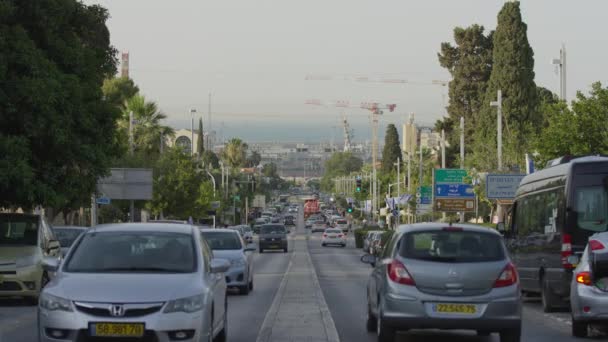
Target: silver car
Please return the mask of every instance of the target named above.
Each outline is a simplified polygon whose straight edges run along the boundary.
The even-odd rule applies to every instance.
[[[394,341],[396,332],[412,329],[454,329],[475,330],[482,336],[498,331],[502,342],[520,342],[522,305],[520,299],[520,287],[517,272],[508,255],[501,236],[495,230],[469,225],[449,226],[436,223],[426,224],[402,225],[395,233],[379,258],[365,254],[360,260],[376,265],[369,279],[367,290],[368,313],[367,324],[368,331],[376,331],[380,342]]]
[[[86,231],[90,227],[76,226],[54,226],[53,231],[55,235],[61,246],[62,256],[65,256],[74,242],[82,233]]]
[[[256,246],[246,244],[238,232],[238,231],[230,229],[202,229],[201,233],[204,238],[212,250],[214,256],[224,259],[229,260],[231,265],[225,274],[227,286],[231,288],[238,288],[241,294],[247,295],[254,287],[253,270],[254,265],[253,258],[253,253],[256,249]]]
[[[215,340],[225,341],[227,330],[227,312],[226,285],[223,273],[231,266],[227,260],[212,259],[212,252],[195,226],[181,224],[133,223],[127,224],[102,225],[91,228],[77,239],[61,266],[52,258],[44,260],[44,267],[50,271],[57,270],[57,275],[44,289],[39,300],[38,317],[39,341],[122,341],[130,339],[165,342],[172,341],[207,342]]]
[[[572,316],[572,334],[576,337],[588,337],[589,325],[608,325],[608,233],[599,233],[590,237],[589,242],[584,251],[581,259],[573,273],[571,286],[570,297]]]

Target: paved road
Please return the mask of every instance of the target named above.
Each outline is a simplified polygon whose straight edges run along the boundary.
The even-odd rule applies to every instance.
[[[333,247],[320,247],[320,233],[314,234],[305,233],[297,236],[292,235],[290,239],[308,240],[307,244],[323,295],[330,311],[341,341],[346,342],[375,342],[375,336],[365,331],[365,287],[371,268],[359,261],[362,252],[354,248],[352,237],[347,248]],[[246,342],[255,341],[287,268],[291,253],[267,253],[261,254],[255,253],[255,290],[245,297],[232,292],[229,297],[229,342]],[[526,301],[524,310],[523,341],[545,342],[580,341],[571,337],[569,316],[567,312],[549,314],[542,313],[539,301]],[[36,341],[36,324],[35,307],[24,305],[18,300],[0,300],[0,342],[23,342]],[[476,341],[499,342],[498,337],[480,338],[468,332],[433,332],[413,332],[400,335],[395,342],[433,342],[437,341],[470,342]],[[597,337],[591,340],[601,340],[606,338]],[[300,226],[299,231],[304,231]]]

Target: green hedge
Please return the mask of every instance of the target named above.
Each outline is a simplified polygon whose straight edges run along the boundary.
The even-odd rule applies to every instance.
[[[356,248],[363,248],[363,241],[369,230],[370,231],[378,230],[382,231],[386,231],[382,238],[383,245],[385,244],[392,235],[393,231],[392,230],[388,230],[385,228],[383,229],[376,225],[367,225],[362,228],[355,230],[354,235]]]

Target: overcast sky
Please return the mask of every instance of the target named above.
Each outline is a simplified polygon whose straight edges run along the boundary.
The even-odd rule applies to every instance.
[[[341,108],[305,105],[307,99],[318,99],[327,103],[346,101],[356,107],[362,102],[397,103],[397,111],[383,116],[381,132],[389,122],[400,123],[413,111],[420,123],[431,124],[445,113],[444,104],[447,99],[447,88],[430,84],[434,80],[449,80],[449,74],[439,66],[436,55],[442,41],[452,41],[453,28],[478,23],[490,30],[495,28],[497,14],[505,0],[164,0],[84,0],[88,4],[98,3],[109,9],[112,18],[108,21],[112,43],[118,50],[130,52],[131,76],[148,99],[156,101],[169,118],[169,124],[177,128],[189,126],[189,108],[194,107],[203,115],[207,126],[208,93],[212,93],[212,128],[227,137],[240,136],[249,141],[316,141],[342,138]],[[568,53],[568,95],[572,100],[577,90],[587,91],[591,82],[608,80],[607,0],[523,0],[522,7],[524,20],[528,25],[528,37],[535,53],[536,84],[558,91],[558,77],[549,61],[559,56],[560,45],[565,42]],[[370,139],[369,112],[356,108],[345,111],[358,140]],[[345,75],[409,80],[410,84],[364,83],[343,79]],[[306,75],[335,77],[330,81],[306,81]]]

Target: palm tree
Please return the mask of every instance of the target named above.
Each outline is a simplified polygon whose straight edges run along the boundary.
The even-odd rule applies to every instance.
[[[234,168],[238,168],[243,167],[246,163],[246,153],[248,145],[240,139],[236,138],[232,138],[226,145],[222,153],[222,158],[230,167]]]
[[[146,154],[153,153],[159,153],[161,140],[161,136],[166,137],[171,137],[175,134],[173,128],[161,124],[162,120],[166,119],[166,115],[159,110],[157,104],[151,101],[146,101],[145,97],[141,95],[135,95],[127,100],[125,106],[123,113],[123,118],[120,124],[123,128],[128,130],[129,113],[132,111],[134,120],[134,139],[135,149]]]

